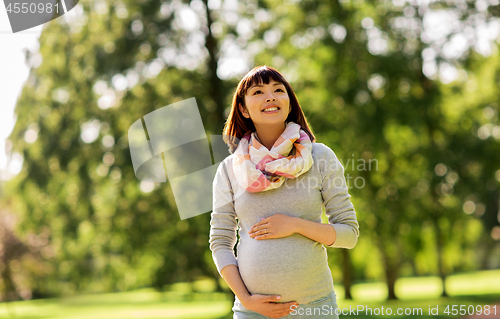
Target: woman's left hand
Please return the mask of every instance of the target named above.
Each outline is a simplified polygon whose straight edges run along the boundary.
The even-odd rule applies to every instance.
[[[273,215],[266,218],[262,218],[258,223],[254,224],[249,232],[250,237],[258,240],[265,239],[269,239],[286,237],[291,235],[296,232],[296,228],[295,217],[292,217],[279,213]]]

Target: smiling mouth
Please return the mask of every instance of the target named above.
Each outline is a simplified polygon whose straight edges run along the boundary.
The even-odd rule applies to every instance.
[[[262,112],[271,112],[278,111],[280,108],[276,106],[274,107],[269,107],[263,110]]]

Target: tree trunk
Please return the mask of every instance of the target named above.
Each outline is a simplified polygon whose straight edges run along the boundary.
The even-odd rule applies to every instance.
[[[345,299],[347,299],[351,300],[352,298],[351,294],[352,274],[352,264],[349,252],[347,249],[341,249],[342,254],[343,258],[343,283],[345,290]]]
[[[203,0],[206,10],[207,24],[207,28],[205,40],[205,46],[209,53],[209,59],[208,64],[211,87],[210,88],[210,95],[216,105],[216,109],[214,113],[209,116],[210,121],[205,125],[213,126],[210,128],[216,131],[222,131],[222,127],[225,121],[224,116],[224,111],[225,109],[222,91],[222,80],[217,76],[218,58],[219,50],[217,40],[213,35],[211,31],[211,27],[213,22],[210,10],[208,7],[208,0]]]
[[[442,295],[443,297],[447,297],[448,296],[446,292],[445,283],[446,275],[444,269],[443,253],[442,251],[443,249],[442,234],[439,228],[439,225],[436,224],[437,252],[438,265],[438,269],[439,275],[442,281],[442,285],[443,291]]]
[[[390,261],[386,261],[385,276],[386,274],[386,282],[388,290],[388,298],[389,300],[393,300],[397,299],[396,295],[395,294],[395,282],[398,276],[397,275],[398,271],[398,267],[394,266]]]
[[[491,240],[492,239],[487,237],[489,237],[489,232],[485,241],[483,241],[483,242],[485,246],[483,256],[482,254],[480,265],[480,270],[485,270],[489,269],[489,265],[488,264],[492,253],[496,246],[496,243]]]
[[[391,257],[388,253],[387,249],[387,245],[380,241],[377,241],[378,246],[381,254],[385,272],[386,281],[388,292],[388,299],[393,300],[397,299],[394,288],[396,279],[398,278],[398,276],[400,265],[400,261],[397,254]]]

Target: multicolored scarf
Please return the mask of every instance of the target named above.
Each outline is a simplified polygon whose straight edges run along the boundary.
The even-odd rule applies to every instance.
[[[312,151],[312,144],[310,139],[306,132],[301,129],[300,125],[289,121],[286,126],[284,131],[276,141],[270,151],[257,140],[254,132],[243,137],[234,153],[233,169],[237,180],[240,186],[253,193],[271,190],[280,187],[284,182],[286,178],[295,178],[307,172],[313,164]]]

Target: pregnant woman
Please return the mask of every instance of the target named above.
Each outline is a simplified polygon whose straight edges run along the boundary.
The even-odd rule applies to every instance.
[[[233,310],[235,318],[339,318],[335,311],[337,307],[332,277],[327,260],[326,246],[331,247],[354,248],[359,234],[359,227],[345,180],[343,167],[332,150],[324,144],[317,143],[293,90],[285,78],[276,70],[265,65],[253,69],[241,80],[233,96],[232,107],[224,129],[225,140],[232,152],[219,166],[213,184],[213,211],[211,217],[210,246],[217,269],[235,295]],[[321,223],[322,205],[328,218],[329,224]],[[233,250],[238,235],[239,239],[236,257]]]

